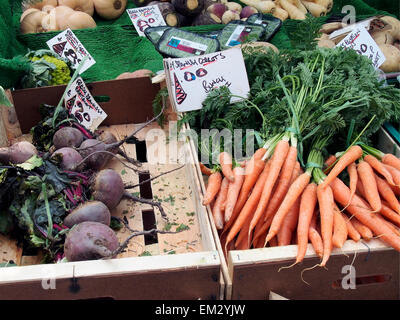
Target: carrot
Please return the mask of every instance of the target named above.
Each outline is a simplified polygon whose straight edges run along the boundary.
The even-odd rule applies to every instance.
[[[230,219],[236,203],[237,201],[240,190],[241,190],[244,179],[244,169],[241,167],[236,167],[233,169],[234,177],[234,182],[230,182],[227,196],[226,200],[225,211],[225,222],[228,222]]]
[[[308,236],[310,240],[316,254],[322,259],[323,255],[323,242],[319,232],[318,231],[316,227],[316,221],[317,215],[318,214],[314,213],[311,220],[310,225],[308,232]]]
[[[394,182],[396,186],[400,186],[400,171],[395,168],[388,165],[385,165],[385,168],[389,171],[392,176]]]
[[[253,153],[252,159],[257,160],[262,160],[262,159],[264,156],[267,150],[268,149],[263,148],[259,148],[259,150],[258,148],[254,154]]]
[[[364,187],[365,197],[371,207],[375,212],[379,212],[381,208],[381,200],[379,194],[378,189],[373,170],[369,163],[365,161],[360,161],[357,167],[357,172]]]
[[[251,219],[247,219],[245,223],[241,229],[235,242],[235,248],[239,250],[245,250],[250,248],[250,245],[248,240],[249,238],[248,232]]]
[[[300,263],[304,258],[307,250],[308,238],[311,220],[312,220],[317,201],[317,185],[314,183],[310,183],[306,188],[301,196],[299,212],[299,217],[297,229],[297,234],[298,250],[296,259],[296,263]]]
[[[266,238],[266,243],[275,236],[278,232],[286,215],[307,186],[309,182],[311,177],[309,171],[299,176],[293,183],[290,187],[282,203],[279,208],[274,217],[269,231]]]
[[[297,162],[297,148],[290,146],[288,154],[284,163],[282,167],[281,173],[278,181],[276,190],[271,198],[268,205],[264,216],[264,220],[270,216],[275,213],[285,196],[290,185],[291,180],[293,172]],[[298,164],[298,165],[300,169],[300,164]]]
[[[333,211],[334,204],[334,200],[332,190],[330,186],[323,187],[320,184],[317,188],[317,196],[319,205],[321,225],[321,234],[323,241],[323,257],[320,266],[325,266],[330,256],[332,248],[333,225],[334,223],[334,209]]]
[[[352,240],[356,242],[360,241],[361,237],[360,233],[356,230],[351,222],[351,220],[343,213],[341,213],[343,218],[345,221],[347,227],[348,235]]]
[[[277,235],[278,243],[279,246],[283,246],[290,245],[293,234],[297,226],[299,215],[300,203],[301,197],[298,197],[295,203],[290,209],[288,213],[283,221],[282,225]],[[293,171],[291,175],[289,185],[290,185],[297,179],[300,174],[300,166],[299,170]],[[296,150],[296,158],[297,156],[297,148]],[[296,159],[295,162],[296,164]]]
[[[393,185],[395,184],[392,177],[391,173],[386,169],[383,163],[378,160],[378,159],[371,155],[367,155],[364,157],[364,161],[368,162],[368,163],[371,167],[385,178],[389,183],[389,184]]]
[[[204,197],[203,201],[203,205],[208,205],[211,203],[218,193],[220,189],[222,181],[222,176],[219,172],[215,172],[209,176],[208,183]]]
[[[398,170],[400,170],[400,159],[394,155],[392,154],[386,154],[382,157],[381,161],[383,164],[388,165],[397,169]]]
[[[342,248],[348,236],[348,229],[346,223],[346,222],[337,206],[335,204],[334,209],[334,218],[333,227],[334,227],[333,231],[332,242],[333,246],[338,248]]]
[[[224,176],[227,177],[230,182],[234,182],[235,177],[232,169],[232,158],[230,154],[226,152],[221,152],[219,155],[219,161],[221,168],[221,170]]]
[[[203,163],[199,162],[200,167],[202,174],[209,176],[213,173],[213,170],[205,166]]]
[[[261,226],[261,227],[255,229],[253,239],[253,241],[260,240],[258,239],[263,238],[263,246],[261,247],[264,247],[265,240],[268,228],[270,227],[272,222],[273,216],[271,216],[265,220]]]
[[[221,187],[215,201],[212,211],[213,216],[216,227],[219,230],[223,229],[224,223],[224,216],[222,211],[221,210],[221,203],[226,199],[228,191],[229,183],[228,178],[224,177],[221,184]]]
[[[299,216],[300,198],[300,196],[295,202],[295,203],[289,211],[284,220],[280,229],[277,234],[278,244],[280,246],[286,246],[291,244],[291,241],[292,237],[297,225]]]
[[[375,175],[378,191],[382,198],[386,200],[391,208],[399,214],[400,214],[400,204],[396,197],[395,193],[392,190],[390,186],[387,181],[383,179],[376,175]]]
[[[377,219],[375,214],[371,212],[369,208],[365,208],[364,202],[356,195],[355,195],[347,209],[347,211],[353,215],[363,224],[371,230],[376,234],[381,235],[380,239],[393,248],[398,251],[400,251],[400,238],[389,228],[378,219]],[[346,185],[339,179],[334,179],[331,185],[334,195],[335,200],[342,205],[348,203],[350,196],[350,191]]]
[[[354,218],[351,220],[354,227],[360,234],[364,240],[368,241],[372,239],[373,235],[372,231],[367,227],[355,218]]]
[[[355,193],[357,188],[358,175],[357,171],[357,167],[355,163],[356,162],[352,162],[347,168],[348,174],[349,174],[351,195],[350,201],[351,200]]]
[[[248,162],[246,166],[245,172],[245,176],[243,184],[241,189],[234,209],[230,220],[226,224],[223,232],[225,233],[235,220],[245,204],[248,199],[250,193],[259,178],[265,167],[265,162],[261,159],[264,153],[259,152],[260,148]],[[265,151],[262,147],[261,149]]]
[[[270,247],[274,247],[278,246],[278,241],[276,236],[274,237],[270,240],[269,245]]]
[[[384,201],[382,201],[382,208],[380,212],[380,214],[400,227],[400,215],[391,209],[388,203]]]
[[[264,213],[268,204],[273,188],[281,170],[282,166],[289,151],[289,142],[285,139],[281,139],[277,144],[272,157],[270,167],[269,174],[263,189],[262,194],[255,213],[250,224],[249,230],[249,234],[250,234]]]
[[[228,234],[226,238],[226,245],[231,242],[249,218],[251,219],[251,215],[254,211],[257,205],[262,193],[264,185],[269,173],[270,165],[268,161],[254,188],[249,198],[230,229]]]
[[[363,152],[362,148],[356,145],[351,147],[339,158],[339,159],[336,164],[329,173],[328,175],[321,184],[322,188],[323,187],[329,186],[336,177],[349,165],[354,162],[362,156]]]
[[[357,183],[356,192],[360,197],[365,198],[365,190],[361,180],[358,179]],[[352,199],[351,197],[350,202]]]
[[[383,215],[377,214],[377,216],[382,222],[387,224],[388,226],[389,227],[390,227],[393,232],[399,236],[400,236],[400,232],[398,227],[396,226],[391,222],[383,218],[385,217],[381,216]],[[376,236],[381,236],[377,234],[376,234]]]
[[[324,173],[327,174],[329,173],[332,168],[332,165],[336,162],[337,158],[335,155],[331,155],[325,160],[324,164],[325,170],[324,168]]]
[[[392,190],[396,196],[400,196],[400,188],[399,186],[395,186],[391,185],[390,186]]]

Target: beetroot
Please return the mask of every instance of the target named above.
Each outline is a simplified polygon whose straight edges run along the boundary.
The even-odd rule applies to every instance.
[[[68,233],[64,245],[64,252],[68,261],[74,261],[95,260],[107,257],[112,257],[112,253],[118,248],[119,243],[115,233],[112,229],[104,224],[97,222],[86,221],[75,225]]]
[[[75,128],[71,127],[64,127],[56,131],[56,132],[53,137],[53,144],[57,150],[58,149],[65,147],[79,147],[82,142],[84,137],[81,131]]]
[[[118,142],[118,140],[115,136],[115,135],[108,131],[105,131],[101,133],[101,134],[98,138],[98,139],[106,144],[110,144]],[[117,147],[115,148],[109,150],[109,151],[115,154],[117,154],[119,150],[119,148]]]
[[[87,221],[92,221],[102,223],[108,226],[110,225],[111,217],[110,212],[105,204],[99,201],[89,201],[82,204],[77,207],[70,213],[68,215],[64,220],[63,224],[69,228],[75,225]]]
[[[100,140],[92,139],[88,139],[83,141],[79,148],[79,152],[83,159],[84,158],[97,151],[106,151],[106,144]],[[86,166],[96,171],[101,169],[109,160],[110,156],[105,153],[97,153],[90,156],[85,162]]]
[[[124,184],[120,175],[115,171],[111,169],[104,169],[97,173],[91,185],[91,188],[93,191],[92,195],[94,199],[102,202],[111,210],[116,207],[119,203],[125,191]]]
[[[0,163],[8,164],[9,163],[15,164],[19,164],[23,163],[29,159],[33,156],[38,154],[37,149],[30,143],[26,141],[22,141],[16,143],[9,147],[0,148]]]
[[[77,165],[83,160],[81,155],[74,149],[69,147],[65,147],[57,150],[52,154],[51,158],[60,161],[60,165],[61,169],[66,170],[77,171]]]

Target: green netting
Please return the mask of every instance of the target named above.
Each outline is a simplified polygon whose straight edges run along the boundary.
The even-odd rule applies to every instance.
[[[126,12],[119,19],[112,21],[105,21],[96,16],[97,28],[76,30],[74,32],[93,57],[98,62],[84,73],[83,77],[87,82],[113,79],[118,75],[127,71],[134,71],[142,68],[149,69],[155,72],[162,69],[162,56],[157,52],[152,44],[146,38],[138,36]],[[19,57],[27,52],[28,48],[32,50],[47,48],[46,41],[55,36],[58,32],[20,35],[18,31],[21,12],[21,0],[12,1],[0,0],[0,85],[7,88],[15,86],[22,72],[26,71],[29,66],[21,61]],[[399,16],[399,2],[391,0],[385,1],[379,0],[334,0],[334,6],[331,14],[340,14],[344,5],[352,5],[356,8],[357,20],[378,14],[390,14]],[[298,30],[298,23],[292,20],[284,21],[283,26],[271,41],[275,45],[281,49],[291,49],[290,39],[292,34]],[[204,33],[220,29],[222,25],[191,27],[184,29]],[[135,7],[132,2],[128,0],[128,8]],[[321,22],[325,21],[326,17],[322,17]]]

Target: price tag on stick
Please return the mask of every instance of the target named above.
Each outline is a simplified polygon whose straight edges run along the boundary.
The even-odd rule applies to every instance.
[[[89,91],[81,77],[78,77],[68,88],[64,98],[64,104],[69,113],[73,115],[77,119],[79,123],[92,132],[94,132],[101,123],[108,116],[97,103],[92,96]]]
[[[345,37],[337,46],[347,49],[352,49],[356,51],[361,55],[366,56],[371,60],[375,68],[378,69],[386,60],[385,56],[369,33],[365,28],[357,28],[352,32]]]
[[[55,37],[46,42],[46,43],[51,50],[60,56],[69,60],[71,63],[73,69],[76,69],[85,56],[89,57],[88,58],[82,67],[80,73],[84,72],[96,63],[96,62],[75,35],[70,29],[66,29]]]
[[[210,92],[214,89],[224,86],[228,87],[232,95],[239,96],[231,98],[233,103],[242,100],[240,97],[246,98],[250,90],[248,79],[243,58],[242,52],[240,48],[233,48],[226,50],[210,54],[190,57],[186,58],[164,59],[164,66],[166,77],[167,85],[173,106],[179,112],[183,112],[201,109],[202,103]]]
[[[151,5],[153,6],[139,7],[140,8],[127,9],[127,12],[136,30],[140,36],[145,36],[144,30],[150,27],[162,26],[166,26],[166,23],[158,6],[159,5]]]

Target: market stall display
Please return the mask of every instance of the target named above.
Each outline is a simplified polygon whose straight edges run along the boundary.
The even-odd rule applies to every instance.
[[[345,257],[358,253],[363,257],[372,253],[371,261],[363,267],[357,284],[380,283],[377,294],[386,297],[398,296],[399,279],[396,269],[400,244],[400,159],[394,153],[394,143],[383,128],[387,122],[396,123],[400,120],[400,90],[395,80],[400,69],[399,20],[389,12],[381,12],[359,0],[350,1],[357,8],[357,22],[369,20],[368,28],[361,24],[360,38],[368,36],[370,54],[355,50],[357,35],[346,42],[347,37],[359,29],[349,30],[341,10],[346,0],[245,0],[239,1],[187,0],[153,1],[91,0],[34,0],[11,5],[16,11],[13,27],[0,26],[0,31],[7,30],[13,49],[0,47],[0,84],[11,90],[6,94],[0,86],[0,182],[0,228],[4,263],[13,260],[18,266],[31,265],[34,272],[15,266],[16,274],[1,267],[0,288],[21,288],[25,281],[30,283],[27,296],[34,294],[34,283],[38,284],[40,261],[48,263],[60,281],[69,280],[71,273],[61,271],[77,265],[84,282],[100,275],[86,270],[97,263],[102,266],[99,283],[106,283],[110,278],[138,280],[148,269],[140,259],[147,254],[156,256],[148,268],[164,279],[180,277],[187,280],[198,271],[187,285],[195,290],[177,290],[177,296],[185,298],[260,298],[272,291],[288,298],[358,298],[357,294],[346,294],[339,290],[337,275]],[[177,103],[168,103],[168,93],[187,98],[183,81],[204,81],[207,69],[189,70],[203,54],[220,53],[232,48],[240,48],[240,62],[244,62],[248,96],[233,95],[229,84],[218,86],[227,79],[216,79],[198,89],[208,92],[204,101],[190,101],[193,106],[202,104],[200,110],[178,113]],[[178,132],[188,136],[178,143],[182,158],[173,166],[161,164],[167,146],[171,141],[171,123],[165,122],[174,111],[178,114]],[[88,126],[82,124],[92,118],[70,95],[79,73],[86,85],[91,108],[109,119]],[[238,153],[224,138],[224,145],[200,134],[204,130],[247,130]],[[170,73],[156,96],[154,89],[168,68],[171,58],[193,58],[192,62],[178,67],[186,72],[182,83]],[[152,27],[148,21],[136,23],[137,13],[148,5],[163,23]],[[118,298],[141,297],[140,286],[131,292],[111,286],[108,294]],[[65,42],[79,42],[71,61],[63,57]],[[151,136],[155,131],[163,133],[165,140],[155,154]],[[322,294],[318,288],[305,294],[306,274],[311,283],[330,287]],[[94,60],[81,72],[87,58],[82,63],[78,51]],[[113,261],[121,272],[114,273],[102,260]],[[21,126],[17,134],[7,127],[14,116],[14,126]],[[162,287],[158,284],[143,296],[151,297]],[[250,155],[245,144],[255,140],[255,148]],[[246,285],[257,285],[256,276],[260,277],[257,289],[250,293]],[[164,258],[169,255],[182,254],[182,261]],[[190,134],[191,129],[201,139],[197,146]],[[380,258],[386,262],[372,278]],[[75,297],[88,299],[93,293],[86,291]],[[63,43],[61,31],[70,32],[68,40]],[[131,259],[134,267],[130,269],[123,258]],[[32,261],[26,258],[29,251],[34,251]],[[154,221],[147,220],[143,212],[148,212]],[[216,62],[203,60],[203,66]],[[326,267],[334,270],[323,274]]]

